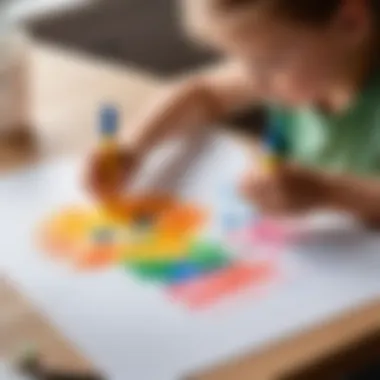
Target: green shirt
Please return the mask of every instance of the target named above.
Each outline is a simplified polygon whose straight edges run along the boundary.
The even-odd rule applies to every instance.
[[[334,171],[342,171],[360,174],[380,174],[380,75],[376,75],[357,98],[353,105],[345,112],[334,115],[330,115],[311,108],[287,110],[277,109],[275,113],[278,120],[285,147],[285,155],[306,166],[322,168]]]

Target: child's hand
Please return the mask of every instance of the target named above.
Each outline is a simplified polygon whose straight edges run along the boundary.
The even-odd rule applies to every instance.
[[[111,153],[100,150],[93,153],[90,157],[85,176],[85,183],[87,188],[92,194],[101,199],[110,199],[119,196],[123,191],[124,187],[133,174],[138,162],[136,154],[124,147],[120,147],[119,149]]]
[[[271,173],[249,172],[241,182],[241,191],[246,198],[254,203],[264,213],[285,215],[302,213],[328,204],[329,192],[329,187],[326,178],[321,174],[297,166],[283,165]]]

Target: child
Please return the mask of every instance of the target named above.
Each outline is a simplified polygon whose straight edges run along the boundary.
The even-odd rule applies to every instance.
[[[378,16],[380,12],[378,1],[359,0],[188,0],[184,4],[184,23],[193,37],[227,56],[226,60],[218,66],[179,80],[168,88],[153,107],[127,128],[119,151],[119,171],[113,180],[107,179],[105,159],[101,154],[93,154],[87,177],[89,188],[101,198],[116,195],[150,149],[173,133],[189,128],[211,124],[244,109],[260,105],[281,119],[281,133],[286,147],[284,160],[280,167],[270,173],[261,173],[253,169],[242,180],[242,191],[266,213],[288,215],[323,207],[346,211],[370,223],[380,222],[380,154],[380,66],[378,61],[379,43]]]

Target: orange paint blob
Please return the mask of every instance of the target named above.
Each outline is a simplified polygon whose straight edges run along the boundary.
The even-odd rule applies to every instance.
[[[75,268],[83,270],[94,270],[106,268],[116,264],[118,259],[118,251],[117,247],[110,245],[90,245],[80,250],[78,250],[74,258],[73,265],[74,263]]]
[[[72,207],[54,215],[47,220],[40,232],[39,242],[42,248],[54,257],[66,258],[80,268],[84,270],[110,265],[118,262],[131,263],[164,260],[178,260],[186,255],[191,240],[204,224],[206,220],[206,213],[194,205],[183,204],[178,200],[169,196],[153,195],[141,197],[129,197],[119,200],[115,200],[100,208],[84,209],[77,207]],[[102,239],[107,240],[105,245]]]
[[[202,210],[196,207],[188,205],[178,206],[174,208],[169,210],[165,213],[162,216],[158,221],[157,226],[157,231],[164,234],[183,235],[193,234],[203,227],[207,219],[207,214]]]

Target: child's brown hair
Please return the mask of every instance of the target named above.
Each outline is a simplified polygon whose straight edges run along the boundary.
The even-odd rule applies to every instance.
[[[185,28],[193,38],[204,44],[215,36],[215,30],[210,30],[209,26],[210,16],[223,22],[240,23],[245,20],[249,23],[252,17],[261,18],[261,17],[274,16],[299,24],[309,27],[322,27],[329,24],[346,0],[183,0],[184,9],[184,22]],[[376,35],[380,34],[379,30],[380,14],[380,0],[363,0],[368,6],[371,12],[373,18]]]
[[[187,21],[188,29],[193,31],[198,28],[200,31],[205,28],[206,21],[204,20],[205,14],[211,14],[227,19],[233,17],[235,13],[247,16],[249,9],[258,11],[257,15],[269,14],[281,17],[293,22],[309,26],[322,26],[328,23],[338,11],[343,4],[345,0],[184,0],[188,7]],[[371,9],[376,24],[380,18],[380,0],[364,0]]]
[[[344,0],[213,0],[213,4],[216,9],[229,12],[230,11],[241,9],[248,6],[260,6],[264,9],[268,9],[283,17],[284,16],[293,21],[301,22],[306,24],[319,25],[326,23],[331,20],[334,14],[338,11]],[[377,0],[365,0],[373,11],[373,16],[378,16],[380,9],[380,2]]]
[[[217,10],[228,12],[241,9],[244,7],[253,6],[257,6],[271,11],[290,20],[307,24],[320,25],[328,22],[339,8],[343,1],[344,0],[214,0],[214,6]]]

